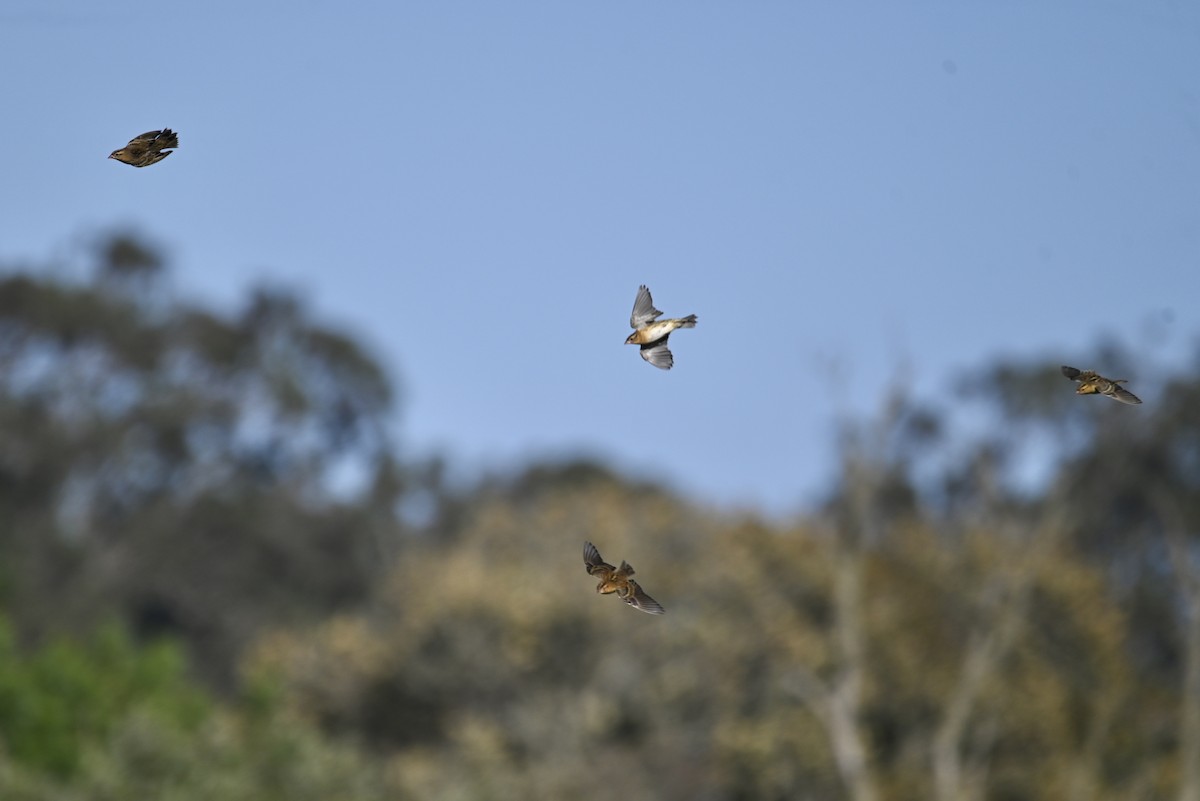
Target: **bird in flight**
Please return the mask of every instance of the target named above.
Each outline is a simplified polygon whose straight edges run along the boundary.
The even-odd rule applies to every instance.
[[[1133,405],[1143,403],[1139,398],[1120,385],[1128,382],[1124,379],[1108,379],[1090,370],[1082,371],[1073,367],[1062,365],[1061,370],[1066,378],[1079,383],[1075,393],[1080,395],[1101,394],[1123,403]]]
[[[634,332],[625,340],[625,344],[640,344],[640,354],[645,361],[660,369],[669,370],[673,365],[673,357],[667,345],[669,334],[679,328],[694,328],[697,321],[695,313],[682,318],[657,320],[663,313],[654,307],[650,292],[646,285],[640,285],[630,320]]]
[[[173,152],[170,148],[177,148],[179,144],[177,134],[168,128],[158,131],[152,131],[141,134],[133,139],[124,147],[112,152],[109,157],[135,167],[145,167],[160,161],[168,156]]]
[[[595,546],[589,542],[585,542],[583,554],[586,568],[590,575],[598,577],[600,581],[596,588],[597,593],[602,594],[616,593],[619,598],[632,607],[648,613],[657,615],[664,614],[665,610],[660,604],[644,592],[638,583],[631,578],[635,571],[627,562],[622,561],[619,568],[604,562]]]

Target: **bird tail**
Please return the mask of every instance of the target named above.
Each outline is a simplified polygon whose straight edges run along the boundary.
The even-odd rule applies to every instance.
[[[697,321],[697,317],[694,313],[681,319],[680,328],[695,328]]]

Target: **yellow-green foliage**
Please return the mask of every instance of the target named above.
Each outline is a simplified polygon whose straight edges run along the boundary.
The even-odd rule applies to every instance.
[[[850,666],[839,632],[834,576],[840,565],[860,574],[861,707],[856,717],[874,785],[882,798],[934,798],[932,754],[974,649],[994,641],[959,742],[966,773],[985,766],[986,798],[1120,798],[1159,769],[1154,752],[1121,732],[1121,715],[1154,695],[1133,681],[1124,644],[1127,622],[1099,574],[1047,532],[1014,533],[984,526],[949,541],[917,521],[891,531],[882,542],[847,550],[848,531],[813,525],[789,527],[712,516],[662,495],[599,482],[588,488],[547,489],[533,497],[481,496],[450,543],[410,548],[369,613],[341,615],[315,628],[280,632],[261,640],[247,664],[248,675],[280,681],[287,704],[303,719],[369,736],[389,758],[394,777],[417,798],[846,798],[821,700]],[[645,587],[669,612],[657,619],[595,594],[579,553],[587,538],[610,560],[629,559]]]

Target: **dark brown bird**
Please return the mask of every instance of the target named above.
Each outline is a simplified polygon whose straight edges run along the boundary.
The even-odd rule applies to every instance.
[[[177,148],[179,144],[177,134],[168,128],[163,130],[146,132],[134,138],[124,147],[112,152],[109,157],[135,167],[145,167],[160,161],[168,156],[173,152],[170,148]]]
[[[668,370],[673,366],[673,357],[667,345],[669,334],[679,328],[694,328],[698,318],[694,313],[686,317],[656,321],[663,313],[655,308],[649,291],[645,285],[640,285],[630,320],[631,327],[636,330],[625,340],[625,344],[640,344],[640,354],[644,360],[658,368]]]
[[[1133,405],[1143,403],[1139,398],[1120,385],[1128,381],[1124,379],[1108,379],[1092,371],[1082,371],[1072,367],[1063,365],[1060,369],[1065,377],[1079,383],[1075,393],[1080,395],[1101,394],[1123,403]]]
[[[600,594],[616,593],[621,600],[633,607],[650,614],[664,614],[665,610],[661,605],[643,591],[638,583],[631,578],[635,571],[627,562],[622,561],[620,567],[615,567],[604,562],[595,546],[589,542],[585,542],[583,554],[586,568],[590,575],[598,577],[600,581],[595,590]]]

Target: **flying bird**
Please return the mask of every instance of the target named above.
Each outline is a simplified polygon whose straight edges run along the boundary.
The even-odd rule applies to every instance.
[[[158,131],[152,131],[141,134],[133,139],[124,147],[112,152],[108,157],[136,167],[145,167],[160,161],[168,156],[173,152],[170,148],[177,148],[179,144],[177,134],[168,128]]]
[[[615,594],[627,604],[644,612],[657,615],[664,614],[665,610],[660,604],[644,592],[636,581],[631,578],[635,571],[627,562],[622,561],[619,568],[604,562],[595,546],[589,542],[585,542],[583,554],[586,568],[590,575],[598,577],[600,581],[595,590],[600,594]]]
[[[625,344],[640,344],[640,354],[645,361],[660,369],[669,370],[673,365],[673,357],[667,345],[669,334],[679,328],[694,328],[697,321],[695,313],[682,318],[657,320],[663,313],[654,307],[650,292],[646,285],[640,285],[630,320],[631,327],[636,330],[625,340]]]
[[[1101,394],[1123,403],[1133,405],[1143,403],[1139,398],[1120,385],[1127,382],[1126,379],[1108,379],[1090,370],[1082,371],[1073,367],[1062,365],[1061,370],[1066,378],[1079,383],[1075,393],[1080,395]]]

